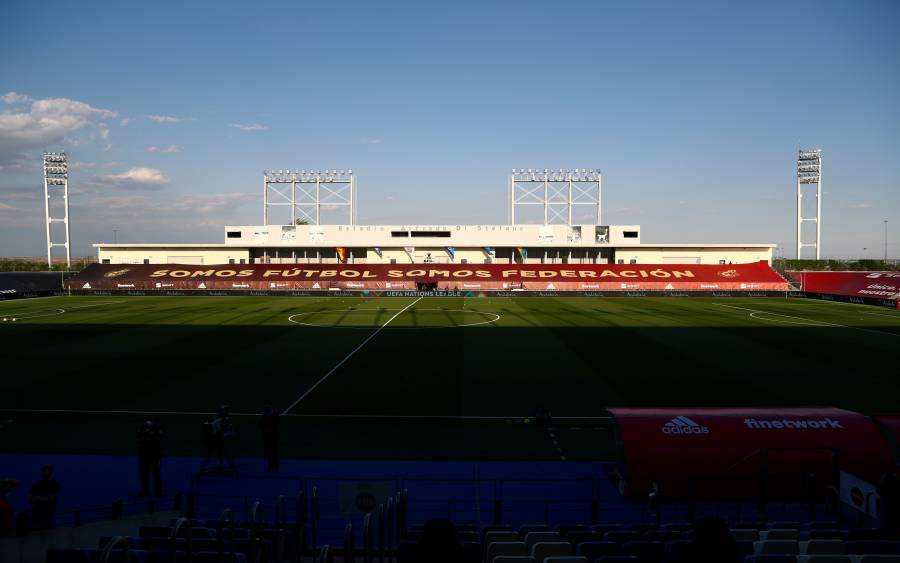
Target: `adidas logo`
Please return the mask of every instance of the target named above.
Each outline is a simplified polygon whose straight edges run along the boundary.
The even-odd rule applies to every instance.
[[[708,427],[702,426],[700,424],[685,416],[678,416],[664,424],[661,430],[665,434],[708,434],[710,431]]]

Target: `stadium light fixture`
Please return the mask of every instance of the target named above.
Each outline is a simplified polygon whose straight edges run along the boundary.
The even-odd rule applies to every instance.
[[[819,261],[821,254],[821,228],[822,224],[821,217],[822,192],[821,187],[822,178],[821,174],[822,168],[822,152],[820,148],[814,149],[798,149],[797,166],[797,186],[796,195],[797,199],[796,208],[797,213],[796,220],[796,257],[800,260],[803,247],[815,247],[815,259]],[[816,208],[814,217],[803,217],[802,204],[802,186],[815,184],[816,188]],[[804,243],[802,231],[803,222],[814,222],[816,230],[815,235],[815,242]]]

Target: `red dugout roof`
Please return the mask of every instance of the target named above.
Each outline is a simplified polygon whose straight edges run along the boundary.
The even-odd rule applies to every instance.
[[[820,492],[829,484],[834,484],[836,471],[840,469],[876,483],[893,464],[887,443],[870,418],[858,413],[832,407],[797,407],[793,408],[609,408],[616,420],[622,445],[623,476],[631,487],[631,494],[644,494],[652,481],[658,482],[663,494],[669,496],[687,496],[692,489],[697,496],[719,498],[731,497],[744,498],[756,497],[761,493],[764,474],[768,476],[767,493],[773,496],[808,495],[808,475],[816,474],[816,485]]]

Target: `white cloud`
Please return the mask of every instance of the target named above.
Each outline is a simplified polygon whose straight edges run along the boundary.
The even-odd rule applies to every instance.
[[[149,189],[155,189],[167,184],[169,180],[165,173],[158,169],[143,167],[134,167],[123,173],[100,176],[99,181],[102,183],[126,187]]]
[[[265,130],[268,128],[262,124],[256,123],[248,123],[250,124],[236,123],[233,122],[228,124],[229,127],[237,129],[244,131],[254,131]]]
[[[130,118],[124,118],[120,120],[119,125],[122,127],[126,127],[128,126],[130,122]]]
[[[109,136],[109,129],[104,125],[106,124],[100,124],[98,131],[99,131],[99,135],[102,140],[107,140]]]
[[[165,115],[146,115],[145,117],[151,121],[157,123],[176,123],[182,121],[181,118]]]
[[[17,209],[11,206],[0,202],[0,211],[9,211]]]
[[[19,94],[13,91],[11,91],[1,96],[0,95],[0,100],[7,104],[11,104],[28,102],[33,101],[31,98],[25,95]]]
[[[379,144],[383,141],[379,138],[376,138],[364,137],[360,139],[360,142],[364,144]]]
[[[851,207],[856,208],[870,208],[874,206],[872,205],[874,204],[862,202],[864,203],[857,203],[851,204]]]
[[[145,148],[146,152],[155,153],[176,153],[181,152],[182,147],[173,144],[166,147],[160,147],[152,146]]]
[[[100,127],[104,120],[118,116],[116,112],[91,106],[86,103],[64,98],[53,98],[33,101],[28,112],[18,112],[0,113],[0,160],[4,160],[4,151],[21,151],[25,149],[42,147],[67,140],[71,143],[80,144],[83,140],[67,138],[71,135],[88,128]]]

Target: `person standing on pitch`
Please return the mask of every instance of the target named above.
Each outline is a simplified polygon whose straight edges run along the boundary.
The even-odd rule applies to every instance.
[[[162,497],[162,491],[160,471],[162,454],[162,432],[160,426],[153,421],[147,420],[142,425],[138,433],[137,446],[139,461],[139,472],[141,483],[140,497],[148,496],[150,487],[150,475],[153,474],[155,496]]]
[[[60,487],[58,482],[52,478],[53,470],[53,466],[48,464],[43,466],[41,470],[41,478],[33,483],[29,492],[29,501],[32,507],[32,525],[33,529],[43,529],[52,527],[57,504],[57,499]]]
[[[279,416],[277,412],[270,403],[265,406],[260,420],[261,434],[265,453],[267,460],[267,472],[277,472],[279,468],[279,454],[278,450],[279,432]]]

